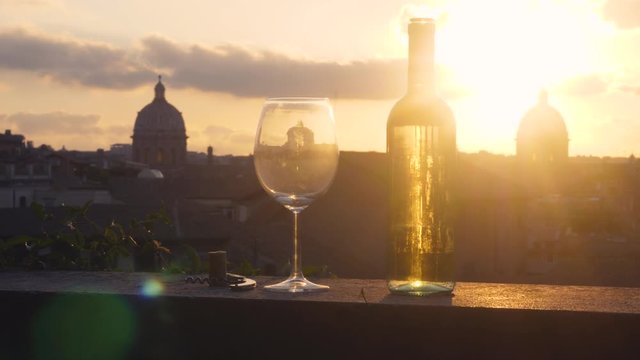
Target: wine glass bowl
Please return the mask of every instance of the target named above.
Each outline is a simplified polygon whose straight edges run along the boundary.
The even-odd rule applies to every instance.
[[[294,244],[291,274],[288,279],[278,284],[266,286],[267,291],[301,292],[325,290],[329,287],[315,284],[307,280],[302,273],[299,241],[298,236],[298,214],[326,192],[331,184],[336,173],[339,153],[336,141],[333,113],[330,103],[327,98],[272,98],[267,100],[263,106],[257,131],[254,150],[254,163],[257,175],[261,185],[269,195],[293,213],[294,217]]]

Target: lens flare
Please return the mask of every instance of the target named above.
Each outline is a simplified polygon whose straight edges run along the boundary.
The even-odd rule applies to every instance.
[[[144,282],[144,283],[141,290],[141,294],[147,297],[156,297],[160,295],[164,292],[164,285],[159,281],[155,279],[149,279]]]
[[[33,328],[33,354],[35,359],[90,359],[99,360],[127,358],[137,330],[137,320],[135,314],[127,302],[119,296],[103,294],[67,294],[55,297],[38,312],[34,318]]]

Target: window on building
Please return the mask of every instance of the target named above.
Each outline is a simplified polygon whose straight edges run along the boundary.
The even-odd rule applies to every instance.
[[[47,165],[42,163],[38,163],[33,165],[33,174],[37,176],[43,176],[48,174],[47,167]]]
[[[22,176],[30,175],[26,164],[22,163],[18,163],[20,164],[16,164],[15,169],[15,175]]]
[[[159,148],[157,151],[156,158],[156,163],[163,164],[165,159],[164,149],[163,148]]]
[[[222,210],[222,212],[223,216],[230,220],[234,220],[235,214],[234,209],[231,207],[224,207]]]

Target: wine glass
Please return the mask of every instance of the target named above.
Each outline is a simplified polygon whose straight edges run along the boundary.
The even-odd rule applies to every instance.
[[[265,286],[266,290],[284,292],[307,292],[328,290],[329,286],[319,285],[309,281],[304,277],[301,266],[301,249],[298,234],[298,215],[316,199],[325,193],[333,181],[337,168],[339,153],[336,141],[333,113],[329,100],[325,98],[270,98],[264,103],[257,131],[254,150],[254,164],[258,178],[265,191],[293,213],[293,251],[291,273],[288,279],[277,284]]]

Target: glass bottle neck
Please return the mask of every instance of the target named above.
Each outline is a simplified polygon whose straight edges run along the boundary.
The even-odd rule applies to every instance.
[[[434,47],[435,43],[434,39],[435,27],[433,22],[416,22],[409,23],[409,46],[408,81],[408,94],[435,95]]]

